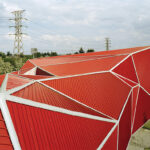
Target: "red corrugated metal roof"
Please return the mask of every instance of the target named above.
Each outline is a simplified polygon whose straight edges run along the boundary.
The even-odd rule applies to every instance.
[[[110,136],[106,143],[104,145],[102,149],[103,150],[117,150],[118,142],[117,143],[118,137],[118,125],[116,128]]]
[[[3,118],[1,110],[0,111],[0,150],[13,150],[13,147],[11,142],[10,139],[8,132],[6,127],[5,122]]]
[[[103,58],[100,59],[90,60],[74,63],[61,64],[57,65],[41,66],[41,68],[49,72],[54,74],[55,75],[59,76],[72,75],[85,73],[101,71],[105,71],[110,69],[126,57],[128,55],[122,55],[124,56],[119,56]]]
[[[114,124],[102,121],[95,120],[74,116],[65,114],[46,110],[29,106],[24,105],[11,102],[7,102],[8,107],[15,127],[19,140],[22,150],[37,149],[46,150],[53,149],[58,150],[63,149],[74,150],[72,149],[80,150],[87,149],[85,150],[97,149],[100,144],[106,136]]]
[[[30,61],[39,66],[43,65],[44,66],[52,64],[62,63],[67,62],[65,63],[72,61],[72,62],[75,61],[79,61],[91,58],[101,57],[105,57],[110,56],[124,54],[129,54],[146,48],[149,48],[150,46],[144,46],[142,47],[137,47],[121,49],[115,50],[105,51],[101,51],[90,53],[86,53],[70,55],[57,56],[53,57],[49,57],[39,58],[31,59]]]
[[[118,77],[122,80],[124,81],[131,86],[132,86],[132,87],[137,85],[138,83],[133,82],[130,80],[119,75],[115,75]]]
[[[0,87],[1,85],[2,84],[5,77],[5,73],[4,75],[0,75]]]
[[[103,57],[116,55],[125,54],[129,54],[133,52],[134,52],[150,47],[150,46],[146,46],[142,47],[138,47],[122,49],[118,50],[102,51],[90,53],[85,53],[72,55],[68,55],[52,57],[38,58],[29,60],[31,61],[31,62],[38,66],[43,66],[55,64],[64,63],[79,61],[80,61],[88,59],[97,57],[99,54],[99,57]]]
[[[86,53],[71,55],[74,56],[85,56],[100,55],[109,55],[124,54],[128,54],[144,49],[149,48],[150,46],[144,46],[142,47],[137,47],[129,48],[121,49],[113,50],[105,51],[101,51],[90,53]]]
[[[133,96],[132,101],[132,124],[133,126],[134,117],[135,115],[137,102],[138,98],[139,86],[135,87],[134,86],[132,93]]]
[[[37,67],[36,71],[36,75],[51,76],[54,76],[48,72],[45,71]]]
[[[20,97],[27,99],[29,99],[38,102],[48,104],[50,105],[59,107],[74,111],[81,112],[85,113],[102,117],[107,118],[106,116],[95,111],[74,101],[52,90],[46,87],[41,84],[37,83],[35,83],[31,85],[22,89],[21,90],[14,93],[12,95]]]
[[[132,101],[132,94],[131,94],[126,105],[126,107],[125,107],[120,120],[119,125],[119,132],[118,141],[119,139],[118,144],[118,149],[121,150],[126,150],[129,140],[131,136],[131,113],[132,107],[131,109]]]
[[[135,118],[133,128],[133,133],[147,122],[150,118],[150,95],[148,95],[141,87],[139,91],[138,99],[136,107]]]
[[[26,78],[37,80],[40,79],[50,78],[54,76],[46,76],[42,75],[44,76],[40,75],[18,75]]]
[[[60,57],[62,56],[56,57],[48,57],[36,59],[29,60],[31,61],[38,66],[45,66],[55,64],[65,63],[79,61],[85,60],[88,58],[82,57],[72,57],[68,55],[68,57]]]
[[[27,69],[23,69],[19,70],[18,74],[24,74],[29,71],[33,69],[34,68],[25,68]]]
[[[10,73],[13,74],[18,75],[19,73],[19,71],[15,71]]]
[[[101,73],[97,74],[94,74],[81,76],[65,78],[51,80],[47,81],[43,81],[43,83],[44,83],[71,97],[101,112],[117,119],[118,119],[120,113],[127,97],[131,89],[130,87],[126,85],[119,79],[110,73]]]
[[[130,56],[129,58],[124,61],[119,65],[115,68],[112,70],[115,72],[118,74],[119,74],[133,81],[138,83],[138,81],[135,70],[132,59]]]
[[[21,70],[24,69],[22,70],[29,68],[34,68],[36,66],[34,65],[28,60],[22,67]]]
[[[143,86],[150,94],[150,50],[148,50],[141,53],[138,53],[134,55],[133,56],[134,61],[137,73],[139,80],[139,81],[142,87]]]
[[[24,85],[25,84],[30,82],[32,80],[26,79],[24,79],[18,76],[13,75],[9,74],[8,77],[7,86],[7,90],[20,86]]]

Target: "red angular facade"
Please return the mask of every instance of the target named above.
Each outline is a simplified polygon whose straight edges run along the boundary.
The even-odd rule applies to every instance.
[[[101,150],[126,150],[130,138],[144,123],[150,119],[150,77],[150,67],[149,63],[150,55],[150,46],[142,47],[130,48],[119,50],[115,50],[104,52],[97,52],[82,54],[40,58],[28,60],[19,71],[0,76],[0,149],[5,150],[9,149],[26,150],[49,150],[53,149],[57,150]]]

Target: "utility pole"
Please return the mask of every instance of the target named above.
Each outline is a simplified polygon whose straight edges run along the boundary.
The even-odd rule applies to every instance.
[[[110,46],[111,43],[109,38],[105,38],[106,50],[107,52],[109,50]]]
[[[27,35],[24,33],[22,33],[22,27],[27,27],[23,25],[22,22],[24,20],[28,20],[25,18],[23,18],[23,13],[26,11],[24,10],[20,10],[16,11],[13,11],[12,13],[14,16],[15,17],[8,20],[12,20],[16,23],[15,24],[14,26],[9,26],[12,27],[15,29],[15,33],[14,34],[10,34],[8,35],[13,35],[15,36],[14,45],[13,54],[16,55],[14,54],[21,55],[19,54],[24,53],[23,44],[23,40],[22,42],[23,35]]]

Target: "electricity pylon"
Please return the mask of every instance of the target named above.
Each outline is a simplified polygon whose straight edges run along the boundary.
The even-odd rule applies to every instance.
[[[106,50],[107,52],[109,50],[110,46],[111,43],[109,38],[105,38]]]
[[[25,18],[23,18],[23,14],[25,10],[20,10],[16,11],[13,11],[12,13],[14,16],[15,17],[8,20],[12,20],[15,21],[15,25],[13,26],[9,26],[15,28],[15,32],[14,34],[10,34],[8,35],[13,35],[15,36],[14,45],[13,54],[15,54],[19,55],[24,52],[23,45],[23,40],[22,42],[23,35],[27,35],[24,33],[22,33],[22,27],[27,27],[23,25],[22,22],[24,20],[28,20]]]

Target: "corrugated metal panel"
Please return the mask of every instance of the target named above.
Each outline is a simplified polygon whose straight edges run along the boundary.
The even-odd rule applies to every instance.
[[[97,74],[87,75],[81,76],[73,77],[44,81],[42,82],[46,84],[71,97],[78,100],[78,101],[83,103],[103,113],[113,117],[117,119],[121,111],[127,97],[131,88],[125,84],[113,75],[110,73],[101,73]]]
[[[36,71],[36,75],[40,75],[49,76],[54,76],[49,73],[39,68],[37,68]]]
[[[131,95],[128,101],[121,117],[119,124],[119,140],[118,149],[121,150],[126,150],[127,148],[128,143],[131,136],[131,108],[132,110],[131,105],[132,95]]]
[[[31,59],[30,61],[37,65],[38,66],[45,66],[54,64],[65,63],[71,62],[80,61],[92,58],[93,55],[94,56],[93,58],[97,56],[97,55],[105,57],[107,56],[111,56],[119,54],[119,55],[122,54],[130,54],[130,53],[138,51],[149,47],[150,46],[146,46],[144,47],[138,47],[130,48],[115,50],[106,51],[102,51],[90,53],[77,54],[73,55],[58,56],[54,57],[49,57],[41,58]],[[90,55],[91,57],[89,57]]]
[[[14,93],[12,95],[20,97],[27,99],[33,100],[34,101],[43,103],[67,109],[79,112],[81,112],[94,115],[103,117],[107,118],[107,117],[97,112],[78,103],[52,90],[38,83],[35,83],[31,85],[22,89],[21,90]]]
[[[122,54],[130,54],[130,53],[138,51],[149,47],[150,46],[146,46],[144,47],[139,47],[129,48],[116,50],[106,51],[102,51],[90,53],[86,53],[71,55],[58,56],[54,57],[48,57],[44,58],[32,59],[31,61],[37,65],[39,66],[42,65],[54,64],[68,62],[72,61],[76,61],[85,60],[86,57],[86,60],[89,56],[89,58],[93,56],[93,58],[99,56],[97,55],[105,57],[107,56],[111,56],[119,54],[119,55]],[[43,64],[41,63],[44,62]]]
[[[13,150],[13,147],[11,142],[9,136],[5,123],[2,115],[1,110],[0,111],[0,150]]]
[[[150,50],[145,51],[140,53],[138,53],[134,55],[133,56],[136,68],[138,76],[141,86],[143,86],[150,94]]]
[[[132,60],[132,58],[130,57],[127,59],[114,69],[113,71],[131,80],[138,83],[138,81],[135,70]]]
[[[70,75],[80,74],[85,73],[101,71],[105,71],[110,69],[118,63],[128,55],[124,55],[122,56],[111,57],[100,59],[98,59],[85,61],[74,63],[61,64],[57,65],[42,66],[40,67],[47,71],[54,74],[59,76]]]
[[[8,90],[16,87],[21,86],[25,84],[30,82],[32,80],[26,79],[25,79],[12,75],[9,74],[8,76],[7,87],[6,89]]]
[[[33,69],[34,68],[28,68],[24,69],[20,69],[18,73],[20,74],[24,74],[29,71]]]
[[[40,75],[18,75],[26,78],[37,80],[40,79],[50,78],[54,76],[46,76],[42,75],[44,76]]]
[[[4,75],[0,75],[0,87],[1,85],[2,84],[5,77],[5,73]]]
[[[21,70],[23,70],[29,68],[34,68],[36,66],[34,65],[28,60],[22,67]]]
[[[150,97],[144,90],[140,88],[139,94],[137,102],[136,111],[134,123],[133,128],[133,134],[138,129],[145,123],[150,119]]]
[[[74,56],[87,56],[91,55],[89,56],[96,55],[109,55],[124,54],[128,54],[144,49],[150,47],[150,46],[145,46],[141,47],[137,47],[129,48],[114,50],[104,51],[102,51],[91,53],[86,53],[71,55]]]
[[[117,144],[118,130],[118,125],[116,128],[110,136],[109,138],[103,147],[102,150],[117,150],[117,146],[118,142]]]
[[[76,150],[81,150],[85,149],[87,150],[96,149],[113,126],[113,124],[111,123],[101,121],[93,120],[85,118],[73,116],[61,113],[46,110],[29,106],[24,105],[11,102],[7,102],[10,112],[19,140],[22,150],[31,150],[29,149],[38,150],[47,150],[51,149],[60,150]]]
[[[19,71],[15,71],[10,73],[13,74],[18,75],[19,73]]]
[[[61,56],[55,57],[48,57],[36,59],[32,59],[31,61],[38,66],[44,66],[57,64],[64,63],[73,62],[78,61],[85,60],[88,58],[82,57],[72,57],[68,55],[69,56],[63,57],[59,57]]]
[[[115,75],[118,77],[122,80],[126,82],[128,84],[133,87],[137,85],[139,83],[135,83],[119,75]]]
[[[132,103],[132,124],[133,126],[133,121],[136,109],[137,102],[139,89],[139,86],[138,86],[134,88],[133,87],[132,96],[133,94]]]

